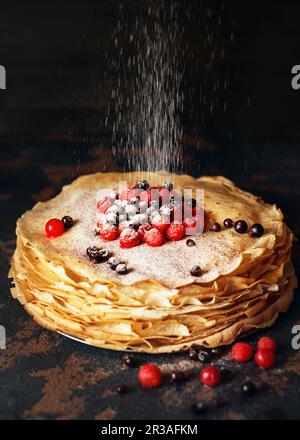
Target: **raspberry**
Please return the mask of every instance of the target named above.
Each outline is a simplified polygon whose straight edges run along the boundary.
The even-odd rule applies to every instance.
[[[106,197],[97,202],[97,206],[98,210],[102,213],[105,213],[109,207],[111,207],[113,203]]]
[[[170,223],[169,219],[166,217],[159,214],[158,214],[153,218],[152,222],[152,226],[160,231],[164,231],[165,230],[169,227]]]
[[[274,366],[275,362],[275,355],[273,351],[268,349],[269,350],[264,349],[260,349],[255,353],[254,360],[255,364],[261,367],[266,369],[271,368]]]
[[[142,366],[139,371],[137,376],[139,381],[143,387],[157,387],[161,384],[162,376],[161,370],[155,365],[153,364],[149,364]]]
[[[53,218],[55,219],[51,219],[46,223],[45,228],[46,233],[48,237],[53,238],[57,237],[63,234],[65,229],[64,226],[64,222],[59,219]]]
[[[253,353],[253,349],[249,344],[242,342],[238,342],[232,346],[232,352],[231,350],[232,358],[236,361],[242,363],[249,361],[252,357]]]
[[[269,350],[276,352],[277,347],[276,342],[272,338],[265,336],[266,337],[261,337],[258,342],[258,349]]]
[[[144,236],[144,240],[149,246],[154,247],[161,246],[164,242],[164,237],[161,231],[160,231],[157,229],[153,228],[145,232]]]
[[[130,248],[139,245],[140,241],[139,235],[138,232],[131,228],[124,228],[120,235],[120,246],[123,248]]]
[[[119,234],[121,234],[124,229],[129,228],[130,228],[130,222],[128,221],[123,221],[123,222],[119,224],[118,229]]]
[[[183,224],[180,224],[174,223],[170,225],[166,231],[166,235],[168,239],[172,241],[176,241],[182,239],[185,235],[185,228]]]
[[[200,381],[205,385],[209,387],[213,387],[217,386],[220,382],[221,381],[221,377],[220,372],[218,368],[213,366],[211,366],[204,368],[200,373]]]
[[[140,225],[138,229],[138,232],[140,237],[140,241],[143,242],[144,242],[144,237],[145,233],[151,229],[151,225],[147,223]]]
[[[111,241],[117,239],[119,235],[118,229],[116,226],[108,224],[105,224],[100,230],[100,235],[103,240],[107,241]]]

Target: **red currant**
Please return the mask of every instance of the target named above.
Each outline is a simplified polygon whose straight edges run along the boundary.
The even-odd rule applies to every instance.
[[[272,338],[265,336],[266,337],[261,337],[258,342],[258,349],[269,350],[276,352],[277,348],[277,346],[276,342]]]
[[[164,237],[161,231],[160,231],[157,229],[153,228],[145,232],[144,236],[144,240],[149,246],[154,247],[161,246],[164,242]]]
[[[259,349],[255,354],[254,360],[255,364],[261,367],[266,369],[271,368],[274,366],[275,362],[275,353],[271,350]]]
[[[64,228],[64,223],[59,219],[53,218],[55,219],[51,219],[46,223],[45,228],[46,233],[48,237],[53,238],[57,237],[63,234],[65,229]]]
[[[158,214],[153,218],[152,222],[152,226],[160,231],[164,231],[165,230],[169,227],[170,223],[169,219],[166,217],[159,214]]]
[[[248,361],[252,358],[253,352],[253,348],[249,344],[242,342],[238,342],[232,346],[232,358],[238,362],[243,363]]]
[[[185,236],[185,228],[183,224],[180,224],[174,223],[170,225],[166,231],[166,235],[169,240],[173,241],[177,241],[181,239]]]
[[[152,364],[149,364],[142,366],[139,371],[137,376],[139,381],[143,387],[157,387],[161,384],[162,376],[161,370],[156,365]]]
[[[120,235],[120,246],[123,248],[131,248],[136,246],[139,245],[140,241],[140,238],[138,232],[131,228],[124,228]]]
[[[116,226],[108,224],[105,224],[100,230],[100,235],[103,240],[108,241],[112,241],[118,238],[119,234],[118,229]]]
[[[217,386],[220,382],[221,381],[221,377],[220,372],[218,368],[214,366],[210,366],[205,368],[200,372],[200,381],[205,385],[209,387],[213,387]]]
[[[138,232],[140,237],[140,241],[143,242],[144,242],[144,236],[146,232],[147,231],[148,231],[152,228],[150,224],[146,223],[141,225],[140,225],[138,229]]]

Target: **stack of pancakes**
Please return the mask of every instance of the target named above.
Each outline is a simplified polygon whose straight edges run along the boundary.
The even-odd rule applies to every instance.
[[[38,323],[47,328],[81,340],[88,344],[104,348],[159,353],[181,350],[195,345],[213,347],[231,343],[237,338],[254,330],[272,325],[279,313],[287,310],[292,300],[296,281],[291,259],[292,233],[284,222],[282,212],[275,206],[264,203],[261,199],[239,189],[230,181],[222,177],[203,177],[196,179],[189,176],[176,176],[165,173],[146,174],[150,185],[158,185],[167,180],[171,180],[177,188],[204,189],[204,206],[208,220],[205,231],[192,237],[196,246],[188,247],[185,239],[175,242],[168,242],[158,248],[151,248],[145,244],[129,249],[120,249],[119,240],[104,242],[94,233],[97,214],[96,201],[102,193],[118,188],[119,180],[126,181],[131,184],[143,176],[133,173],[100,173],[81,177],[67,187],[56,198],[44,203],[38,203],[33,209],[22,216],[17,225],[17,247],[12,260],[10,275],[13,281],[12,295],[19,300]],[[95,265],[87,258],[86,249],[94,245],[104,247],[124,261],[131,270],[124,276],[114,271],[105,263]],[[225,218],[245,220],[249,226],[258,222],[264,226],[265,232],[261,238],[253,238],[248,234],[239,234],[233,229],[223,229],[219,232],[209,232],[209,225],[215,222],[222,224]],[[49,218],[61,218],[66,215],[72,216],[76,224],[61,236],[53,239],[46,238],[44,227]],[[202,268],[202,276],[192,277],[190,269],[197,264]]]

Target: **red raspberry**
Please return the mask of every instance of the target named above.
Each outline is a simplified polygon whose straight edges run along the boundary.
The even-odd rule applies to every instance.
[[[200,381],[205,385],[209,387],[213,387],[217,386],[220,382],[221,381],[221,377],[220,372],[218,368],[213,366],[211,366],[204,368],[200,373]]]
[[[276,342],[272,338],[265,336],[266,337],[261,337],[258,342],[258,349],[269,350],[276,352],[277,348],[277,346]]]
[[[138,229],[138,232],[140,237],[140,241],[143,242],[144,242],[144,236],[146,232],[147,231],[148,231],[152,228],[150,224],[146,223],[141,225],[140,225]]]
[[[165,230],[169,227],[170,223],[169,219],[166,217],[159,214],[158,214],[153,218],[152,222],[152,226],[160,231],[164,231]]]
[[[169,240],[173,241],[177,241],[181,239],[185,236],[185,228],[183,224],[174,223],[170,225],[166,231],[166,235]]]
[[[105,224],[100,230],[100,235],[103,240],[107,241],[111,241],[117,239],[119,235],[118,229],[116,226],[108,224]]]
[[[139,381],[143,387],[157,387],[161,384],[162,376],[161,370],[156,365],[152,364],[149,364],[142,366],[139,371],[137,376]]]
[[[242,363],[249,361],[252,357],[253,353],[253,348],[249,344],[242,342],[238,342],[232,346],[232,352],[231,350],[232,358],[236,361]]]
[[[113,203],[106,197],[97,202],[97,206],[98,210],[102,213],[105,213],[109,207],[111,207]]]
[[[64,228],[64,223],[59,219],[53,218],[55,219],[51,219],[46,223],[45,228],[46,233],[48,237],[53,238],[57,237],[63,234],[65,229]]]
[[[118,229],[119,234],[121,234],[124,229],[129,228],[130,228],[130,222],[128,221],[123,221],[123,222],[119,224]]]
[[[157,229],[153,228],[145,232],[144,236],[144,240],[149,246],[154,247],[161,246],[164,242],[164,237],[161,231],[160,231]]]
[[[139,245],[140,241],[139,235],[138,232],[131,228],[124,228],[120,235],[120,246],[123,248],[130,248]]]
[[[254,360],[255,364],[261,367],[266,369],[271,368],[274,366],[275,362],[275,353],[271,350],[260,349],[255,353]]]

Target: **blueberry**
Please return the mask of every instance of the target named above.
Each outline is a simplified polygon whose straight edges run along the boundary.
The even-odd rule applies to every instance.
[[[243,233],[247,232],[248,227],[247,223],[243,220],[239,220],[235,223],[234,227],[235,231],[241,234],[243,234]]]
[[[145,180],[141,180],[137,182],[137,187],[138,189],[147,190],[149,187],[149,183]]]
[[[250,231],[250,236],[253,237],[259,238],[260,237],[264,234],[264,227],[260,224],[255,224],[251,226]]]

